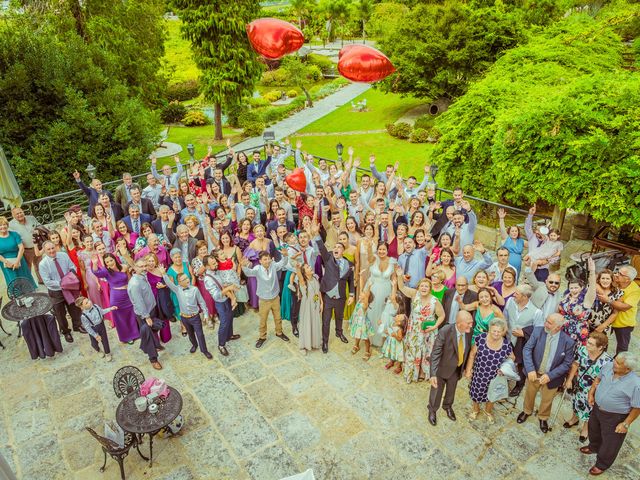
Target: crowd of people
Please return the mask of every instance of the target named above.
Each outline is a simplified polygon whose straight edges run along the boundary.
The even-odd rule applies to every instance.
[[[78,171],[72,175],[89,202],[88,212],[74,206],[66,212],[63,226],[44,233],[34,218],[14,207],[11,222],[0,217],[0,261],[7,284],[19,276],[46,286],[61,335],[73,343],[72,330],[89,336],[95,352],[111,361],[108,337],[112,328],[121,343],[138,344],[155,369],[161,369],[160,353],[177,332],[190,339],[191,350],[211,359],[206,337],[218,323],[217,344],[220,355],[233,354],[234,320],[248,309],[256,310],[260,320],[255,348],[261,348],[268,339],[269,319],[273,318],[275,336],[286,343],[291,341],[285,330],[296,336],[302,355],[317,349],[329,352],[332,324],[338,342],[352,343],[354,357],[364,347],[363,361],[369,361],[376,347],[387,368],[408,383],[427,380],[431,386],[427,420],[435,426],[440,405],[451,420],[456,421],[453,405],[458,379],[468,377],[472,406],[468,419],[495,422],[491,386],[506,362],[513,362],[519,376],[508,395],[516,397],[525,389],[524,407],[517,420],[522,424],[533,412],[537,392],[542,393],[538,413],[541,432],[547,433],[552,402],[560,386],[574,390],[574,416],[563,424],[567,429],[582,423],[579,440],[591,442],[580,451],[599,454],[590,473],[597,475],[611,466],[630,425],[640,412],[640,384],[637,355],[627,352],[640,300],[634,267],[597,271],[590,259],[588,281],[570,280],[566,291],[560,291],[561,278],[554,270],[563,249],[559,231],[534,224],[535,206],[530,209],[523,229],[505,224],[506,211],[498,210],[502,242],[494,260],[476,236],[477,215],[459,187],[453,190],[453,199],[440,202],[427,166],[422,179],[401,176],[396,163],[379,172],[373,155],[369,159],[370,173],[358,174],[361,162],[350,148],[344,164],[328,164],[302,152],[302,143],[285,141],[249,155],[231,150],[221,163],[210,153],[184,170],[176,156],[176,170],[166,164],[158,171],[154,158],[144,189],[126,172],[112,195],[97,178],[85,186]],[[285,160],[292,156],[307,180],[305,191],[299,192],[287,185]],[[606,353],[610,332],[616,335],[616,356]]]

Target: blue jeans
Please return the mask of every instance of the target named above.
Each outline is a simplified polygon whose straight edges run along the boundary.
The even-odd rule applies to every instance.
[[[231,308],[231,303],[229,299],[224,302],[215,302],[216,309],[220,322],[218,333],[218,340],[219,346],[223,347],[233,334],[233,312]]]
[[[199,347],[202,353],[208,353],[206,342],[203,331],[202,326],[202,322],[199,314],[189,318],[181,316],[181,320],[185,326],[191,343],[193,347]]]

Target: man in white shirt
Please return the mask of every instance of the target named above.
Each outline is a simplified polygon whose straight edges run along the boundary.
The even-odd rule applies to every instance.
[[[35,217],[29,215],[25,215],[23,209],[19,207],[14,207],[11,211],[13,219],[8,222],[10,230],[14,231],[20,235],[24,248],[24,257],[30,271],[35,266],[36,273],[40,284],[43,283],[38,270],[38,266],[41,257],[36,256],[35,253],[33,238],[33,234],[35,229],[39,224]]]
[[[264,251],[259,254],[259,264],[254,267],[250,267],[247,259],[243,257],[242,268],[245,274],[249,277],[255,277],[257,281],[257,289],[256,293],[259,299],[259,315],[260,319],[259,338],[256,344],[256,348],[260,348],[266,340],[267,336],[267,320],[270,312],[272,312],[275,324],[276,336],[287,342],[290,340],[282,331],[282,322],[280,312],[280,290],[277,272],[284,269],[288,261],[288,255],[287,250],[281,250],[282,257],[278,262],[274,262],[269,253]]]
[[[161,184],[154,176],[153,174],[149,173],[146,177],[148,185],[143,189],[141,194],[142,198],[149,199],[152,203],[155,210],[158,211],[160,207],[160,201],[162,197],[163,186]]]

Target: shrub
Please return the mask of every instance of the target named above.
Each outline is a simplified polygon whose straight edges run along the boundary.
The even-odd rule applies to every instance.
[[[273,90],[264,94],[263,97],[266,100],[270,103],[272,103],[278,100],[282,97],[282,92],[277,90]]]
[[[242,135],[245,137],[254,137],[262,135],[265,128],[265,124],[260,121],[253,121],[245,125]]]
[[[252,97],[248,102],[250,106],[254,108],[258,108],[262,107],[269,106],[271,102],[264,97]]]
[[[263,73],[262,78],[260,83],[264,86],[283,86],[287,84],[289,79],[287,73],[283,69],[279,68],[278,69],[266,71]]]
[[[297,90],[293,89],[290,90],[286,92],[287,97],[292,98],[294,98],[298,96],[298,94]]]
[[[161,109],[160,116],[163,123],[176,123],[180,122],[187,112],[186,107],[181,103],[175,100],[170,102],[165,106]]]
[[[429,137],[429,131],[423,128],[415,128],[412,132],[410,136],[410,142],[413,143],[425,143],[427,142]]]
[[[230,127],[235,128],[243,127],[240,122],[240,117],[244,114],[249,111],[249,110],[245,102],[241,102],[240,104],[229,106],[225,108],[225,112],[227,116],[227,123]]]
[[[441,135],[441,134],[440,130],[436,127],[431,127],[428,131],[428,141],[434,143],[435,143],[440,139]]]
[[[310,80],[316,82],[322,79],[323,77],[322,71],[319,66],[315,65],[311,65],[307,67],[306,72],[306,77]]]
[[[321,69],[322,73],[333,73],[336,68],[336,64],[329,58],[325,56],[311,53],[306,56],[308,65],[313,65],[317,66]]]
[[[415,121],[414,128],[418,129],[423,129],[428,130],[433,126],[435,121],[435,117],[429,114],[426,114],[421,116]]]
[[[395,125],[394,132],[394,136],[397,138],[403,139],[407,139],[411,136],[412,129],[411,125],[405,122],[400,122]]]
[[[210,123],[208,117],[200,110],[189,110],[182,120],[183,124],[188,127],[193,126],[202,126],[206,125]]]
[[[388,123],[390,124],[387,124],[385,128],[386,128],[388,134],[394,137],[396,136],[395,133],[395,125],[392,123]]]
[[[200,93],[199,88],[200,88],[198,80],[189,80],[182,82],[176,83],[168,86],[166,94],[168,100],[171,101],[177,100],[178,101],[184,101],[192,99],[198,97]]]

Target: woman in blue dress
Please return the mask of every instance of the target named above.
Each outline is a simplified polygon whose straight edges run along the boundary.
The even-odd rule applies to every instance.
[[[24,246],[21,238],[19,234],[8,229],[8,220],[4,217],[0,217],[0,263],[7,287],[15,278],[22,277],[28,280],[32,285],[35,291],[36,285],[34,281],[30,270],[24,258]]]
[[[506,248],[509,252],[509,264],[514,267],[519,275],[522,271],[522,255],[527,245],[527,241],[520,237],[520,230],[515,224],[506,229],[505,220],[507,214],[505,210],[501,208],[498,211],[500,230],[501,237],[503,241],[502,247]]]

